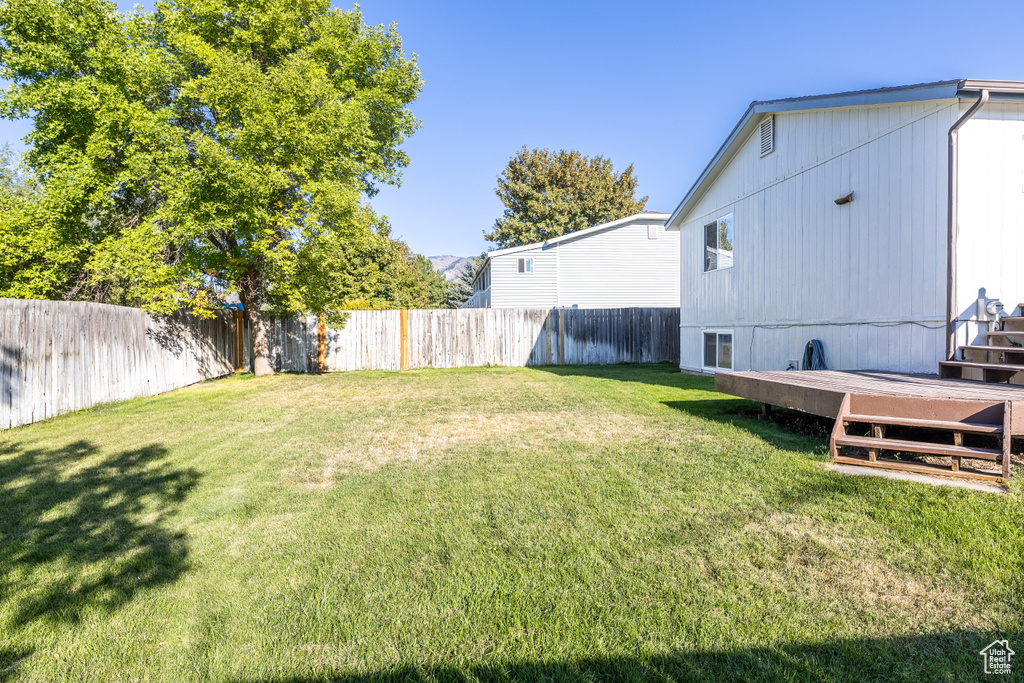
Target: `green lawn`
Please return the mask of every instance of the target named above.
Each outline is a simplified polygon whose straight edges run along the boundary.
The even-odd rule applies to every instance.
[[[668,365],[536,369],[482,369],[234,377],[151,398],[107,405],[0,434],[0,680],[280,681],[449,680],[977,680],[982,677],[979,650],[998,636],[1021,653],[1012,681],[1024,674],[1024,512],[1020,484],[1000,495],[832,473],[825,469],[827,443],[744,417],[753,404],[713,393],[711,379],[684,376]]]

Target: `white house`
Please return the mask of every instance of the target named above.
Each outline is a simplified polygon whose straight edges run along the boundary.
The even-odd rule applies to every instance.
[[[978,297],[1002,300],[1008,312],[1024,299],[1024,88],[1021,82],[958,80],[927,84],[753,103],[669,219],[666,227],[680,231],[681,368],[692,371],[741,370],[784,370],[800,360],[808,340],[821,339],[830,368],[936,373],[939,362],[955,356],[961,344],[984,343],[984,305],[979,310]]]
[[[679,305],[679,232],[664,230],[668,213],[645,212],[550,239],[543,242],[489,252],[474,281],[474,294],[463,308],[541,308],[564,307],[593,308],[648,307],[675,307]]]

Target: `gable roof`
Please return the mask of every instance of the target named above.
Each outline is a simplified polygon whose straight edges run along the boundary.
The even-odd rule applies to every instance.
[[[1024,99],[1024,82],[975,80],[958,79],[902,86],[752,102],[723,144],[666,222],[666,227],[674,228],[693,203],[700,198],[753,132],[765,114],[771,113],[852,106],[860,106],[970,97],[984,89],[990,90],[991,99]]]
[[[474,282],[483,270],[487,262],[494,256],[500,256],[545,247],[565,241],[580,238],[598,232],[616,228],[634,222],[645,221],[663,223],[669,217],[668,213],[649,211],[645,211],[637,214],[588,228],[551,238],[542,242],[533,243],[487,252],[485,260],[481,265],[474,278]]]

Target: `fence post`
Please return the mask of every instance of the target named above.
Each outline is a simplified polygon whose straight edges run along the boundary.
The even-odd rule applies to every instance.
[[[327,370],[326,353],[326,322],[322,315],[317,315],[317,362],[318,372],[323,375]]]
[[[543,332],[545,340],[545,364],[550,366],[552,363],[552,315],[553,311],[549,309],[543,329]]]
[[[566,365],[565,352],[565,319],[564,315],[565,309],[560,307],[559,312],[559,340],[558,344],[559,360],[560,365]]]
[[[235,372],[242,372],[244,363],[244,314],[242,310],[235,309],[235,323],[234,327],[235,337],[235,341],[234,345],[235,349],[234,368]]]
[[[408,334],[409,310],[403,309],[400,313],[400,324],[401,328],[400,339],[400,347],[401,369],[407,371],[409,364],[408,342],[409,338]]]

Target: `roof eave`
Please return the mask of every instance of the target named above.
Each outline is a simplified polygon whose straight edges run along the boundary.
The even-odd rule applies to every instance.
[[[573,232],[557,236],[544,241],[488,252],[488,256],[500,256],[538,248],[542,248],[568,240],[583,237],[593,233],[609,229],[620,227],[629,223],[652,220],[652,219],[662,223],[669,214],[660,212],[643,211],[643,212]]]
[[[1016,81],[1005,81],[968,79],[960,82],[960,91],[977,92],[981,90],[986,89],[1002,94],[1017,94],[1024,95],[1024,82]]]
[[[491,256],[501,256],[533,249],[546,247],[564,241],[575,238],[584,237],[589,234],[618,227],[629,223],[653,219],[663,223],[663,218],[670,215],[666,213],[650,211],[645,211],[640,213],[574,232],[561,235],[542,242],[526,244],[499,250],[488,251],[473,280],[474,284],[487,263],[491,261]]]
[[[1024,83],[1005,81],[981,81],[951,80],[920,85],[799,98],[752,102],[731,133],[666,222],[667,229],[678,229],[681,218],[696,199],[703,195],[702,190],[708,181],[717,177],[720,166],[732,158],[738,150],[737,142],[747,138],[763,114],[851,106],[860,106],[956,98],[963,91],[981,90],[978,84],[993,84],[991,89],[995,89],[997,84],[1004,87],[999,92],[1008,92],[1016,86],[1024,96]]]

